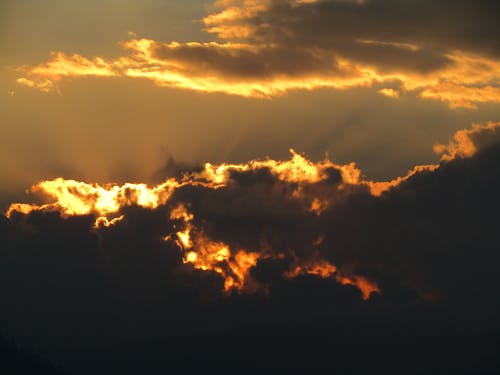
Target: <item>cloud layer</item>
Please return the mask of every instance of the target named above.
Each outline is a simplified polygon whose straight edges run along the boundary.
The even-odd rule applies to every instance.
[[[500,176],[496,165],[500,148],[500,123],[492,123],[457,132],[448,145],[437,145],[435,150],[443,155],[440,164],[417,167],[407,175],[388,183],[367,181],[353,165],[337,165],[325,160],[314,164],[295,152],[289,161],[259,160],[241,164],[204,165],[154,187],[137,184],[103,186],[61,179],[43,182],[33,188],[47,204],[14,204],[0,222],[1,256],[0,288],[6,305],[0,315],[17,338],[26,329],[52,351],[50,357],[83,374],[86,364],[94,371],[104,371],[102,363],[130,374],[140,368],[159,372],[174,367],[229,367],[242,365],[270,368],[326,368],[362,374],[369,368],[390,373],[420,373],[424,368],[466,374],[480,369],[488,375],[498,369],[493,343],[500,335],[496,321],[500,288],[496,275],[499,259],[498,220]],[[65,344],[68,334],[73,344]]]
[[[219,39],[213,42],[165,43],[149,39],[131,39],[123,44],[127,54],[117,58],[96,57],[90,59],[80,55],[68,55],[62,52],[55,53],[49,61],[34,67],[25,67],[23,76],[18,79],[19,84],[40,89],[46,92],[59,90],[58,82],[66,78],[87,76],[102,77],[126,77],[148,79],[161,86],[174,87],[204,92],[219,92],[250,97],[270,97],[299,89],[311,90],[321,88],[344,89],[354,87],[387,86],[380,94],[392,93],[389,97],[396,98],[402,93],[411,92],[422,98],[443,101],[453,108],[461,107],[474,108],[481,103],[500,101],[499,82],[500,70],[498,36],[494,14],[497,6],[492,1],[468,2],[425,2],[406,1],[396,2],[378,1],[296,1],[242,0],[242,1],[217,1],[212,12],[202,20],[207,32],[215,35]]]

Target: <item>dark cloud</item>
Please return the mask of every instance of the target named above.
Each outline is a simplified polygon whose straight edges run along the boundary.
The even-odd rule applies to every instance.
[[[500,55],[500,37],[497,25],[497,15],[500,11],[498,2],[490,0],[474,1],[417,1],[413,0],[395,1],[379,0],[357,1],[327,1],[311,3],[295,4],[289,1],[273,1],[269,9],[256,13],[242,21],[234,21],[234,25],[242,24],[251,27],[253,37],[257,41],[273,42],[282,45],[323,48],[336,51],[342,55],[370,64],[374,64],[384,68],[396,68],[425,72],[445,66],[449,62],[445,53],[456,49],[496,57]],[[413,50],[406,44],[415,45],[419,49]],[[363,43],[363,41],[372,41],[375,43]]]
[[[308,185],[302,195],[336,196],[319,216],[306,210],[301,199],[292,199],[298,184],[282,181],[265,168],[232,173],[228,186],[215,189],[189,185],[177,190],[167,204],[152,210],[133,206],[122,209],[123,219],[112,226],[94,229],[92,215],[62,218],[57,212],[34,211],[28,215],[14,213],[10,219],[1,216],[0,287],[2,298],[0,320],[7,333],[78,374],[119,372],[126,373],[159,373],[175,368],[277,368],[304,369],[323,368],[344,373],[421,373],[492,374],[498,372],[498,324],[500,283],[496,275],[500,261],[498,229],[500,174],[496,164],[500,157],[498,141],[496,127],[470,133],[478,150],[474,156],[444,162],[437,171],[421,171],[377,198],[363,185],[346,187],[334,167],[328,180]],[[196,215],[192,222],[214,241],[222,241],[232,247],[285,255],[281,257],[264,257],[249,271],[253,280],[267,287],[257,293],[221,292],[225,281],[215,272],[200,271],[183,262],[181,251],[174,241],[162,238],[179,230],[180,221],[170,219],[170,211],[182,202]],[[328,259],[347,275],[358,275],[377,282],[380,290],[364,302],[357,287],[341,284],[335,279],[303,274],[291,279],[284,276],[296,260]]]
[[[234,45],[230,47],[222,45],[192,43],[173,46],[169,44],[155,43],[151,49],[154,57],[172,62],[179,62],[190,74],[201,76],[222,75],[228,79],[238,80],[271,78],[278,76],[285,77],[307,76],[312,74],[331,75],[338,75],[339,71],[334,54],[327,51],[303,50],[283,46],[272,48],[261,48],[249,45]]]

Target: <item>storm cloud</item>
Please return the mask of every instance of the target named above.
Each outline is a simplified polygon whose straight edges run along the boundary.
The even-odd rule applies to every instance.
[[[184,185],[176,187],[166,199],[151,208],[140,199],[141,195],[130,187],[117,213],[104,212],[110,221],[95,223],[100,207],[93,191],[88,191],[93,209],[87,214],[71,214],[67,205],[18,206],[0,220],[1,251],[0,272],[3,307],[0,316],[8,332],[25,344],[41,346],[44,354],[75,373],[105,373],[112,371],[156,373],[174,368],[217,368],[225,371],[237,366],[260,368],[323,368],[338,372],[363,373],[369,369],[378,373],[495,373],[498,369],[498,323],[500,284],[496,275],[500,261],[498,229],[500,174],[496,164],[500,157],[499,126],[493,123],[457,133],[450,143],[436,148],[447,155],[436,167],[416,169],[403,179],[388,183],[386,190],[372,189],[374,184],[347,173],[345,169],[325,162],[314,164],[321,173],[299,174],[301,156],[296,154],[295,167],[267,160],[243,166],[213,166],[187,171]],[[196,252],[199,260],[214,248],[217,255],[212,268],[203,267],[189,253]],[[238,250],[257,256],[244,272],[238,267]],[[363,282],[378,286],[363,299]],[[187,225],[190,229],[190,246],[185,238]],[[227,257],[220,250],[225,247],[232,253]],[[77,186],[67,191],[78,196]],[[238,275],[244,275],[244,283],[238,284]],[[335,268],[318,268],[326,263]],[[227,284],[228,275],[235,283]]]

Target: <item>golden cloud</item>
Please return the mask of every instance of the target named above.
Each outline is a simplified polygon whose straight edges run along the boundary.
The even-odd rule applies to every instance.
[[[59,91],[59,82],[65,78],[90,77],[130,77],[150,80],[158,86],[179,88],[209,93],[222,93],[257,98],[267,98],[284,94],[293,90],[313,90],[321,88],[346,89],[357,87],[369,87],[386,83],[399,84],[399,88],[383,88],[377,92],[396,99],[401,91],[414,92],[419,98],[437,100],[447,103],[450,108],[476,108],[478,103],[500,103],[500,61],[473,53],[460,50],[445,51],[441,55],[429,52],[420,45],[410,43],[358,38],[350,42],[352,53],[344,47],[314,45],[305,43],[293,44],[294,35],[288,37],[292,43],[269,40],[260,34],[278,26],[271,24],[252,23],[254,18],[272,11],[273,2],[264,0],[245,0],[240,1],[217,1],[213,12],[203,19],[205,30],[226,41],[219,42],[164,43],[149,39],[130,39],[122,44],[126,52],[123,56],[113,59],[102,57],[88,58],[77,54],[67,55],[61,52],[54,53],[48,61],[37,66],[25,68],[23,76],[16,80],[19,84],[38,89],[44,92]],[[314,6],[314,1],[289,1],[288,5],[293,9]],[[412,67],[423,63],[428,60],[437,60],[432,69]],[[380,57],[388,53],[392,54],[382,61]],[[356,7],[364,6],[361,2]]]
[[[15,215],[52,211],[59,212],[63,217],[85,215],[95,216],[94,229],[98,230],[120,224],[127,214],[126,207],[137,206],[152,210],[170,205],[173,195],[182,189],[200,188],[205,192],[229,190],[236,188],[240,195],[246,195],[248,187],[239,183],[238,175],[244,174],[264,177],[268,175],[286,187],[280,194],[306,217],[321,217],[324,211],[346,198],[358,194],[370,194],[377,197],[420,174],[432,173],[456,158],[469,158],[492,142],[497,142],[500,131],[500,122],[476,125],[471,128],[458,131],[448,145],[435,145],[435,151],[443,155],[440,164],[415,166],[408,174],[389,181],[371,181],[364,178],[354,163],[340,165],[327,160],[313,162],[292,150],[290,160],[252,160],[246,163],[213,165],[208,162],[201,171],[186,172],[179,178],[171,178],[155,186],[137,183],[99,185],[60,178],[40,182],[32,188],[32,192],[39,192],[50,201],[45,204],[13,203],[5,213],[10,219]],[[314,255],[325,240],[321,235],[308,244],[312,255],[306,258],[296,255],[295,250],[285,249],[287,253],[268,250],[264,243],[257,249],[233,248],[230,244],[210,238],[200,221],[194,221],[198,213],[189,211],[189,202],[178,203],[171,207],[169,217],[173,223],[174,232],[165,236],[163,241],[173,241],[182,253],[184,261],[199,270],[215,272],[224,278],[224,290],[228,292],[232,290],[255,292],[266,288],[251,278],[250,270],[261,259],[286,257],[294,259],[285,276],[291,278],[304,274],[310,274],[325,278],[333,277],[338,283],[353,285],[361,291],[364,299],[369,298],[370,294],[379,291],[377,284],[362,276],[341,272],[331,261]]]

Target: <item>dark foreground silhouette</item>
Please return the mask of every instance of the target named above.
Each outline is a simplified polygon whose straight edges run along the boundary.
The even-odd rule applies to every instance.
[[[0,336],[0,374],[9,375],[67,375],[68,373],[58,366],[54,366],[51,362],[41,357],[30,351],[20,348],[12,341]]]

